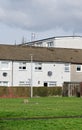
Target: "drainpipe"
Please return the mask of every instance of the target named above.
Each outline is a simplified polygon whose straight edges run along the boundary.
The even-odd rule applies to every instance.
[[[11,86],[13,86],[13,60],[12,63],[11,75],[12,79],[11,77]]]

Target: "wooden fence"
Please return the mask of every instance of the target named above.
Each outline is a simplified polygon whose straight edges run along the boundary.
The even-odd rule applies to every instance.
[[[73,96],[80,97],[82,96],[82,83],[80,82],[64,82],[62,95],[65,96],[69,96],[69,97]]]

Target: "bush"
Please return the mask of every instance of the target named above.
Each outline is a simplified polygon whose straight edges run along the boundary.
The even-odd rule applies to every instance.
[[[33,96],[58,96],[56,95],[61,96],[62,94],[62,87],[34,87],[33,90]]]

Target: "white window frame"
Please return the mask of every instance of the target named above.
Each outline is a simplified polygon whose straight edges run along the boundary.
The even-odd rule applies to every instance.
[[[49,87],[52,87],[57,86],[57,81],[49,81],[48,84]]]
[[[39,43],[36,43],[37,46],[42,47],[42,42],[37,42]]]
[[[35,71],[42,71],[42,63],[38,62],[40,63],[35,63]]]
[[[7,61],[1,61],[1,69],[4,70],[8,70],[9,68],[9,62]]]
[[[77,65],[76,68],[76,72],[82,72],[82,66],[81,65]]]
[[[67,62],[64,66],[64,71],[66,72],[70,72],[70,66]]]
[[[8,86],[9,82],[7,81],[0,81],[0,86]]]
[[[19,62],[19,70],[26,70],[26,62]]]
[[[48,47],[53,47],[54,46],[54,42],[52,41],[48,41],[47,44]]]
[[[30,82],[28,81],[19,81],[19,86],[30,86]]]

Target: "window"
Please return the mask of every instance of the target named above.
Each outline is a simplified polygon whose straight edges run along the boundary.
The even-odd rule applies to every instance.
[[[3,86],[8,86],[8,81],[3,81]]]
[[[50,42],[47,42],[48,47],[53,47],[54,46],[53,41],[48,41]]]
[[[69,64],[65,64],[65,69],[64,67],[65,71],[65,72],[69,72],[70,70]]]
[[[50,81],[49,83],[49,87],[50,85],[52,87],[57,85],[57,82],[55,81]]]
[[[2,61],[1,64],[1,68],[4,69],[8,69],[9,67],[9,62],[5,61]]]
[[[38,81],[38,84],[40,84],[40,81]]]
[[[44,82],[44,87],[47,87],[48,85],[48,83],[46,82]]]
[[[19,86],[30,86],[30,82],[28,81],[19,81]]]
[[[19,65],[19,70],[26,70],[26,62],[20,62]]]
[[[77,72],[80,72],[81,70],[81,65],[77,65]]]
[[[36,45],[41,47],[42,46],[42,42],[37,43]]]
[[[35,66],[35,70],[40,71],[42,70],[42,63],[36,63]]]
[[[0,86],[8,86],[8,81],[0,81]]]

